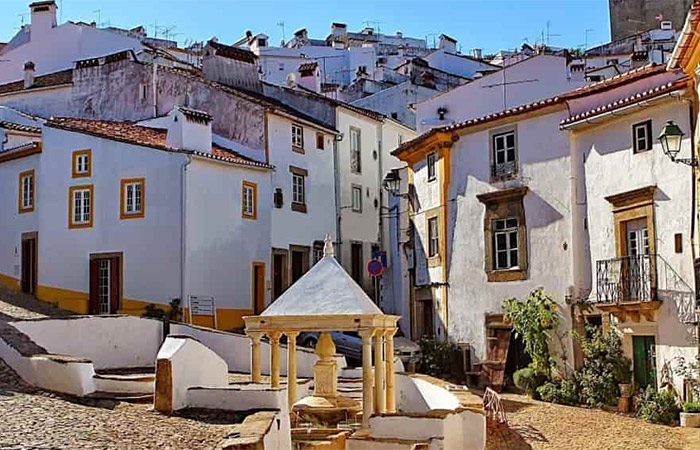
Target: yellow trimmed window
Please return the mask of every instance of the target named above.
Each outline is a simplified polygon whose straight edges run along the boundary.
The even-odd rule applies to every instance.
[[[30,170],[19,173],[19,190],[18,209],[19,213],[26,213],[34,211],[35,201],[35,170]]]
[[[143,218],[145,215],[145,178],[130,178],[121,180],[121,199],[120,203],[121,207],[121,211],[120,215],[121,219],[126,219]]]
[[[69,228],[90,228],[93,224],[94,198],[93,189],[93,185],[83,185],[81,186],[73,186],[69,188]]]
[[[73,152],[72,157],[72,177],[75,178],[90,177],[92,170],[92,163],[91,150],[79,150]]]
[[[257,219],[257,186],[255,183],[247,181],[243,181],[242,186],[242,217],[248,219]]]

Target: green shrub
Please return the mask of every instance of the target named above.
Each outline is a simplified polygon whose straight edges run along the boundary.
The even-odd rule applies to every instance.
[[[637,415],[650,423],[665,424],[671,424],[678,420],[680,409],[678,405],[678,400],[674,392],[669,390],[658,391],[650,385],[646,390],[642,391],[637,398],[638,410]]]
[[[557,328],[561,318],[557,303],[540,288],[532,291],[524,303],[514,298],[505,299],[503,307],[505,313],[504,318],[512,322],[514,332],[516,337],[521,337],[525,345],[525,350],[532,360],[530,366],[536,373],[545,374],[548,378],[551,373],[551,369],[556,365],[556,361],[550,352],[551,331]]]
[[[624,355],[620,338],[614,330],[604,331],[599,328],[590,328],[591,338],[585,338],[577,337],[582,343],[584,358],[584,364],[576,376],[580,384],[582,400],[587,404],[594,407],[611,406],[616,404],[620,395],[619,384],[628,384],[631,379],[631,360]]]
[[[147,305],[146,305],[144,313],[143,312],[142,317],[150,318],[161,319],[165,316],[165,311],[162,309],[153,304],[149,304]]]
[[[537,389],[547,381],[546,375],[537,372],[531,367],[518,370],[513,373],[513,379],[515,386],[526,392],[530,397],[535,398],[537,395]]]
[[[579,387],[575,381],[567,380],[563,380],[557,381],[548,382],[536,389],[541,400],[548,402],[566,405],[578,405],[580,402]]]
[[[686,402],[683,406],[683,412],[688,413],[700,413],[700,402],[694,402],[688,401],[690,402]]]
[[[440,376],[449,373],[450,371],[452,353],[456,347],[454,344],[448,342],[440,341],[430,338],[424,337],[420,339],[419,344],[421,351],[420,372],[435,376]]]

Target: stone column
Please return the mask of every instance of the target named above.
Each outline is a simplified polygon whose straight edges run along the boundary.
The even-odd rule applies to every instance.
[[[374,409],[375,413],[382,413],[386,412],[386,396],[384,380],[385,376],[384,351],[384,331],[380,330],[375,334],[374,349],[375,388],[375,401],[376,401]]]
[[[293,405],[297,400],[297,366],[296,343],[296,339],[299,333],[297,332],[285,332],[287,339],[287,377],[288,399],[290,412]]]
[[[359,333],[362,338],[362,357],[363,389],[363,408],[362,429],[369,430],[369,418],[373,411],[372,400],[373,396],[372,379],[372,337],[374,333],[374,329],[368,329],[362,330]]]
[[[386,330],[385,335],[386,342],[385,344],[386,366],[386,412],[391,413],[396,413],[395,384],[394,350],[394,336],[397,330],[396,328],[391,328]]]
[[[268,333],[270,340],[270,365],[271,387],[275,389],[280,387],[280,364],[279,347],[279,343],[281,332],[277,331],[273,331]]]
[[[247,332],[247,333],[251,340],[251,381],[254,383],[261,383],[261,375],[260,352],[260,341],[263,334],[262,332]]]

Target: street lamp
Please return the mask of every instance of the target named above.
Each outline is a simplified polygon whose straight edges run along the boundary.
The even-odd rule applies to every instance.
[[[397,195],[400,190],[401,179],[397,170],[392,170],[388,172],[383,181],[383,186],[385,190],[389,193],[393,195]]]
[[[662,146],[664,152],[673,162],[686,164],[692,166],[697,166],[697,161],[693,154],[690,158],[676,158],[681,149],[682,138],[686,134],[673,121],[669,120],[667,122],[658,138]]]

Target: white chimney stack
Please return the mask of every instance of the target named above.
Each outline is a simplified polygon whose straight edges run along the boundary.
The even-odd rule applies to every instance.
[[[45,1],[40,1],[32,3],[29,6],[31,13],[31,23],[30,34],[32,40],[42,36],[49,30],[57,26],[57,6],[55,0],[49,0]]]
[[[212,118],[208,113],[180,106],[176,106],[169,114],[170,119],[168,126],[166,140],[166,144],[167,148],[195,151],[206,153],[211,153],[212,149],[212,137],[211,124]]]
[[[473,57],[477,59],[482,59],[482,49],[478,48],[474,48],[473,51]]]
[[[35,65],[32,61],[29,61],[24,63],[24,88],[27,89],[33,87],[34,83],[34,79]]]

